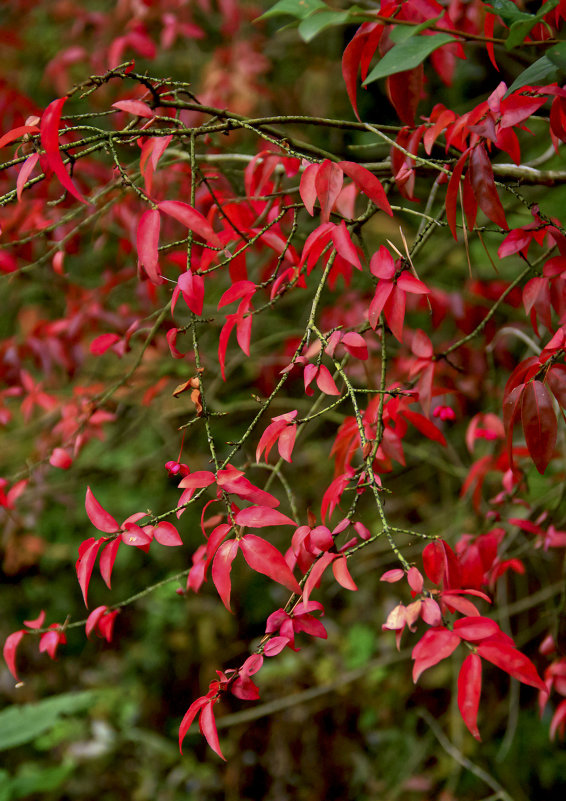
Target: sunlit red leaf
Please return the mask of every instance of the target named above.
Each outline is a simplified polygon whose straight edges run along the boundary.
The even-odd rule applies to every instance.
[[[178,531],[174,525],[163,520],[154,527],[154,538],[159,544],[170,547],[183,545],[183,543]]]
[[[345,556],[341,556],[337,559],[335,559],[332,565],[333,574],[339,584],[346,589],[353,591],[356,591],[358,588],[351,576],[347,566],[347,561]]]

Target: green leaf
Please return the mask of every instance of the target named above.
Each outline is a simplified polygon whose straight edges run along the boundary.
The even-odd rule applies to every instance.
[[[356,10],[356,6],[346,11],[320,10],[311,14],[300,23],[298,29],[299,34],[305,42],[309,42],[319,34],[324,29],[328,27],[344,24],[348,21],[351,11]]]
[[[87,691],[80,693],[68,693],[52,697],[37,703],[15,705],[0,711],[0,751],[30,742],[53,726],[61,715],[72,714],[91,707],[100,696],[100,692]]]
[[[517,21],[512,24],[510,28],[509,33],[505,41],[505,47],[508,51],[523,43],[526,37],[530,32],[538,20],[533,15],[530,19]]]
[[[318,10],[324,9],[328,11],[328,6],[320,0],[279,0],[273,7],[256,19],[256,21],[266,19],[274,16],[287,15],[300,19],[304,19],[314,12]]]
[[[10,780],[11,798],[16,799],[30,799],[42,794],[56,790],[65,782],[74,771],[76,767],[74,763],[67,762],[61,765],[47,767],[43,767],[31,764],[25,764],[15,777]]]
[[[396,25],[390,33],[391,40],[397,44],[399,44],[411,37],[416,35],[433,26],[439,21],[441,17],[432,18],[425,21],[418,25]]]
[[[387,76],[415,68],[425,60],[430,54],[443,45],[458,41],[453,37],[447,34],[436,34],[429,36],[412,37],[397,45],[388,51],[367,77],[364,86],[374,81]]]
[[[496,14],[502,19],[504,23],[510,26],[515,22],[522,20],[527,20],[535,16],[521,11],[517,7],[515,3],[510,0],[487,0],[487,5],[491,6],[495,14]]]
[[[506,97],[516,90],[525,86],[529,86],[544,85],[550,82],[554,82],[557,78],[559,70],[555,64],[545,55],[532,64],[519,75],[513,82],[506,93]]]
[[[557,67],[562,71],[566,71],[566,41],[563,41],[546,51],[545,56]]]
[[[525,19],[517,19],[511,24],[509,34],[505,42],[506,49],[510,50],[523,43],[536,23],[540,22],[544,16],[552,10],[558,4],[558,0],[550,0],[540,8],[536,15],[528,14],[524,14]]]

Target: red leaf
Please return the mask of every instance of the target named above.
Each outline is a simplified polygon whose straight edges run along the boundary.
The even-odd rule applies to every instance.
[[[118,531],[120,527],[116,520],[105,510],[97,500],[89,487],[86,492],[85,503],[86,512],[91,522],[97,529],[106,533],[114,533]]]
[[[350,177],[359,188],[376,206],[391,216],[393,216],[393,212],[383,186],[377,177],[366,168],[361,165],[354,162],[342,161],[337,164],[347,176]]]
[[[351,576],[347,566],[347,561],[345,556],[340,556],[338,559],[334,560],[332,567],[333,573],[336,580],[340,585],[346,589],[353,591],[356,591],[358,588]]]
[[[261,528],[265,526],[290,525],[296,526],[297,524],[287,516],[272,508],[265,506],[252,506],[238,512],[235,517],[235,521],[238,525],[256,528]]]
[[[341,394],[336,385],[328,369],[324,365],[320,365],[316,375],[316,382],[320,391],[328,395],[333,395],[338,396]]]
[[[137,100],[122,100],[112,104],[112,107],[117,109],[140,117],[149,118],[154,117],[154,111],[144,102]]]
[[[454,167],[448,184],[446,196],[446,218],[454,239],[457,241],[458,238],[456,228],[456,215],[458,206],[460,181],[464,167],[469,155],[469,150],[466,150],[458,160]]]
[[[158,209],[168,215],[176,219],[199,236],[217,247],[221,248],[223,244],[216,233],[215,233],[207,219],[198,211],[188,204],[178,201],[163,201],[158,204]]]
[[[158,250],[160,226],[160,216],[157,209],[149,209],[142,214],[139,221],[137,231],[137,249],[139,262],[143,267],[152,283],[158,285],[164,283],[164,279],[159,270],[158,255]]]
[[[39,159],[39,154],[35,153],[28,157],[20,169],[18,175],[16,184],[17,190],[17,197],[19,203],[21,201],[21,197],[25,184]]]
[[[460,639],[457,634],[442,627],[428,630],[413,649],[412,653],[412,657],[415,661],[413,669],[413,679],[415,683],[422,673],[427,669],[451,655],[456,648],[460,644]]]
[[[108,334],[103,334],[95,338],[90,345],[90,352],[94,355],[102,355],[114,344],[120,340],[120,338],[117,334],[107,333]]]
[[[537,688],[543,692],[547,691],[546,685],[539,676],[533,663],[524,655],[509,644],[502,642],[486,642],[478,644],[477,649],[478,655],[490,662],[520,681],[524,683]]]
[[[85,627],[86,633],[87,638],[90,638],[91,633],[95,630],[100,620],[108,609],[107,605],[101,605],[92,611],[89,615],[87,619]]]
[[[182,754],[182,745],[184,738],[189,730],[194,719],[198,713],[209,701],[208,697],[202,696],[193,702],[185,714],[180,725],[179,732],[179,749]]]
[[[162,545],[170,547],[183,545],[182,540],[175,526],[169,522],[163,521],[158,524],[154,529],[154,537],[156,541]]]
[[[413,126],[418,105],[422,94],[424,79],[424,68],[422,63],[413,69],[402,72],[396,73],[387,77],[386,84],[387,92],[390,100],[395,109],[399,118],[404,125]]]
[[[478,145],[472,151],[470,159],[470,177],[473,189],[479,206],[487,217],[502,228],[508,230],[504,211],[496,189],[491,162],[483,145]]]
[[[80,556],[76,565],[77,577],[83,596],[86,608],[88,608],[87,597],[89,584],[93,569],[99,549],[104,540],[100,539],[92,542]]]
[[[38,133],[39,129],[37,125],[22,125],[24,126],[19,126],[9,131],[0,138],[0,149],[19,138],[29,133]]]
[[[194,274],[191,270],[188,270],[181,274],[178,280],[178,286],[188,307],[195,315],[200,316],[202,313],[204,301],[204,280],[202,276]]]
[[[464,640],[475,642],[481,640],[499,633],[500,629],[497,623],[489,618],[478,616],[461,618],[454,622],[453,630]]]
[[[566,370],[564,370],[562,365],[556,365],[548,371],[546,378],[546,382],[551,390],[562,409],[566,409]]]
[[[238,551],[240,543],[236,540],[228,540],[219,547],[215,555],[212,565],[212,578],[221,599],[228,611],[232,611],[230,607],[230,598],[231,586],[230,575],[232,563]]]
[[[464,661],[461,667],[458,678],[458,706],[463,720],[466,726],[473,736],[479,741],[482,741],[477,726],[477,719],[482,681],[482,669],[480,656],[471,652]]]
[[[46,155],[49,166],[53,171],[64,188],[79,201],[83,203],[88,203],[76,187],[67,172],[59,148],[59,132],[60,120],[63,106],[67,98],[63,97],[52,101],[45,110],[42,116],[40,125],[41,143]]]
[[[292,572],[281,553],[269,542],[252,534],[246,534],[240,541],[240,545],[244,558],[251,569],[268,576],[294,593],[300,595],[302,591]]]
[[[199,720],[200,729],[212,750],[225,761],[225,758],[221,751],[213,711],[213,706],[217,699],[210,699],[208,703],[203,708]]]
[[[342,220],[338,226],[334,227],[332,234],[333,242],[338,253],[348,262],[358,269],[362,269],[355,246],[352,241],[344,220]]]
[[[318,164],[310,164],[305,169],[301,177],[299,189],[300,195],[303,202],[308,213],[312,216],[314,215],[314,205],[316,198],[316,193],[315,182],[319,166]]]
[[[317,560],[314,564],[307,578],[303,588],[303,604],[308,605],[310,594],[316,585],[317,586],[324,572],[328,566],[332,562],[339,556],[336,553],[324,552]]]
[[[3,647],[3,656],[10,671],[16,680],[19,681],[15,661],[17,648],[26,631],[21,630],[13,633],[7,637]]]
[[[250,297],[255,293],[256,287],[253,281],[243,280],[241,281],[237,281],[225,292],[223,294],[218,304],[218,309],[235,301],[245,297]]]
[[[521,413],[522,423],[527,446],[530,454],[539,473],[543,474],[551,459],[555,448],[557,433],[557,422],[550,394],[544,383],[534,380],[527,383],[522,394]]]
[[[369,357],[367,345],[363,337],[359,334],[355,332],[348,332],[341,338],[341,343],[351,355],[359,359],[365,360]]]
[[[23,622],[25,626],[31,629],[38,629],[42,627],[45,619],[45,612],[43,609],[35,620],[24,620]]]
[[[326,158],[318,168],[315,178],[315,188],[321,207],[321,222],[329,222],[330,214],[341,190],[343,182],[343,173],[339,166],[338,166]]]
[[[72,458],[69,453],[65,450],[61,448],[55,448],[50,456],[49,461],[51,465],[60,469],[67,470],[71,467],[72,463]]]
[[[357,107],[357,79],[362,55],[375,23],[364,23],[358,30],[345,49],[342,58],[342,73],[344,81],[346,85],[347,93],[356,116],[359,121],[360,119]],[[383,25],[379,27],[383,30]],[[377,47],[378,42],[374,43]]]
[[[394,288],[394,282],[382,279],[378,283],[374,296],[369,306],[368,319],[371,327],[375,330],[379,322],[380,316],[388,300],[390,295]]]
[[[99,566],[101,576],[110,590],[111,587],[111,576],[113,568],[120,545],[122,541],[121,537],[119,537],[109,542],[103,549],[100,557]]]

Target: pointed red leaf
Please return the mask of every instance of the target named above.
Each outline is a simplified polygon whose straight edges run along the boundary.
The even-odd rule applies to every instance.
[[[450,656],[459,644],[460,640],[457,634],[443,627],[428,630],[413,649],[412,653],[412,657],[415,661],[413,669],[413,681],[416,682],[422,673],[427,669],[435,665],[442,660]]]
[[[158,204],[158,209],[162,212],[176,219],[199,236],[212,244],[216,247],[222,248],[222,243],[218,236],[214,231],[207,219],[199,212],[190,205],[180,201],[163,201]]]
[[[246,534],[240,541],[240,546],[244,557],[250,568],[271,578],[284,586],[292,592],[301,595],[301,589],[283,556],[272,544],[263,539],[252,534]]]
[[[543,692],[547,692],[546,685],[539,676],[533,663],[523,654],[510,645],[504,642],[484,642],[477,645],[477,652],[479,656],[490,662],[520,681],[524,683],[537,688]]]
[[[307,605],[312,591],[318,584],[326,568],[339,556],[336,553],[324,552],[317,560],[314,564],[307,578],[303,588],[303,603]]]
[[[324,365],[320,365],[316,375],[316,383],[321,392],[330,395],[338,396],[342,393],[338,389],[328,369]]]
[[[89,615],[86,622],[85,627],[87,639],[91,637],[90,636],[97,626],[100,620],[108,609],[107,605],[101,605],[92,611]]]
[[[113,568],[120,545],[122,541],[121,537],[118,537],[111,541],[103,548],[99,562],[99,568],[101,576],[110,590],[111,587],[111,576]]]
[[[239,511],[234,518],[238,525],[256,528],[261,528],[265,526],[292,525],[298,525],[288,517],[275,509],[265,506],[252,506]]]
[[[496,189],[491,162],[483,144],[475,147],[472,151],[470,159],[470,180],[479,206],[487,217],[502,228],[508,230],[504,211]]]
[[[149,209],[142,214],[139,220],[137,231],[137,249],[139,262],[143,267],[149,278],[154,284],[158,285],[164,283],[164,279],[159,270],[158,254],[158,250],[160,226],[160,216],[157,209]]]
[[[321,208],[321,222],[329,222],[330,214],[341,190],[343,182],[343,173],[339,166],[338,166],[326,158],[318,169],[315,178],[315,187]]]
[[[556,365],[548,371],[546,378],[546,382],[559,404],[561,408],[566,410],[566,371],[562,365]]]
[[[240,543],[236,540],[228,540],[219,547],[214,557],[212,565],[212,578],[221,599],[228,611],[232,611],[230,607],[230,600],[231,584],[230,575],[232,563],[238,551]]]
[[[334,560],[332,567],[333,573],[336,580],[340,585],[346,589],[353,591],[356,591],[358,588],[351,576],[347,566],[347,561],[345,556],[340,556],[338,559]]]
[[[393,216],[393,212],[383,186],[377,177],[366,168],[361,165],[354,162],[342,161],[337,164],[347,176],[350,177],[359,188],[376,206],[391,216]]]
[[[45,612],[43,609],[35,620],[24,620],[23,622],[25,626],[31,629],[38,629],[42,627],[45,619]]]
[[[154,529],[154,538],[159,544],[170,547],[183,545],[183,543],[178,531],[174,525],[165,521],[161,521]]]
[[[179,749],[182,754],[182,743],[194,719],[198,713],[209,701],[208,697],[202,696],[194,701],[190,706],[183,718],[179,730]]]
[[[28,157],[21,167],[19,171],[16,184],[17,190],[17,196],[18,202],[20,202],[24,187],[31,173],[39,160],[39,154],[34,153]]]
[[[200,729],[212,750],[225,761],[226,761],[221,751],[215,721],[213,710],[213,706],[216,702],[217,699],[210,699],[208,703],[203,708],[199,720]]]
[[[227,290],[223,294],[218,303],[218,309],[235,301],[243,298],[252,296],[255,292],[256,288],[254,282],[246,280],[237,281]]]
[[[137,100],[122,100],[112,104],[112,107],[117,109],[140,117],[149,118],[154,117],[154,111],[144,102]]]
[[[368,319],[371,327],[374,331],[379,324],[380,316],[394,288],[394,283],[390,280],[380,279],[377,285],[374,296],[369,306]]]
[[[348,332],[341,338],[341,343],[352,356],[359,359],[364,360],[368,359],[368,347],[363,337],[359,334],[355,332]]]
[[[338,253],[348,262],[358,269],[362,269],[356,248],[352,241],[344,220],[342,220],[339,225],[335,226],[332,233],[333,242]]]
[[[10,671],[16,680],[19,681],[15,660],[17,648],[25,633],[24,629],[10,634],[6,639],[3,648],[3,656]]]
[[[500,629],[497,623],[489,618],[478,616],[472,616],[459,619],[454,622],[453,630],[463,639],[467,641],[476,642],[499,633]]]
[[[77,577],[83,596],[86,608],[88,608],[87,597],[89,584],[93,569],[99,549],[104,540],[100,539],[92,542],[82,554],[78,560],[76,565]]]
[[[60,120],[63,106],[67,98],[63,97],[52,101],[45,110],[41,118],[40,129],[42,146],[45,151],[47,160],[49,165],[64,188],[79,201],[83,203],[89,203],[75,186],[68,173],[63,162],[59,148],[59,134]]]
[[[456,217],[459,200],[459,190],[462,173],[470,152],[468,149],[461,155],[453,169],[448,185],[446,195],[446,218],[454,239],[457,241]]]
[[[188,307],[195,315],[199,316],[202,314],[204,301],[204,278],[200,275],[195,274],[190,270],[181,274],[178,280],[178,286]]]
[[[315,182],[317,174],[319,168],[319,164],[309,164],[305,169],[301,177],[299,189],[301,198],[308,213],[312,216],[314,215],[314,205],[316,198],[316,194]]]
[[[97,500],[89,487],[86,492],[85,503],[86,512],[91,522],[97,529],[106,533],[114,533],[118,531],[120,527],[116,520],[105,510]]]
[[[0,138],[0,149],[19,138],[29,133],[38,133],[39,129],[37,125],[22,125],[24,126],[19,126],[9,131]]]
[[[557,433],[557,422],[551,396],[545,384],[536,380],[527,383],[522,394],[521,411],[522,424],[528,449],[531,456],[539,473],[543,474],[551,459],[555,448]]]
[[[470,653],[464,661],[459,672],[458,681],[458,706],[463,720],[466,726],[473,736],[480,742],[481,739],[477,725],[477,719],[482,682],[482,670],[481,659],[476,653]]]

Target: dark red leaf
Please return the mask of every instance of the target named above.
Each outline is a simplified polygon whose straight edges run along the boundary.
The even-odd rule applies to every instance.
[[[478,655],[495,665],[520,681],[531,686],[535,687],[543,692],[547,691],[546,685],[539,676],[534,665],[527,657],[510,645],[504,642],[487,642],[478,644],[477,649]]]
[[[483,144],[475,147],[472,151],[470,159],[470,177],[473,189],[479,206],[489,219],[507,231],[508,229],[504,211],[496,189],[491,162]]]
[[[361,165],[354,162],[342,161],[337,164],[347,176],[350,177],[359,188],[376,206],[391,216],[393,216],[393,212],[386,194],[378,178],[366,168]]]
[[[137,249],[139,262],[143,267],[152,283],[158,285],[164,283],[164,279],[159,270],[158,255],[158,250],[160,227],[160,216],[157,209],[149,209],[142,214],[138,223],[137,236]]]
[[[551,397],[546,385],[536,379],[527,383],[522,394],[521,413],[521,418],[527,446],[531,456],[539,473],[543,474],[551,459],[555,448],[557,433],[557,421]]]
[[[457,634],[443,627],[429,629],[413,649],[412,657],[415,661],[413,669],[413,681],[416,682],[422,673],[427,669],[451,655],[456,648],[460,644],[460,639]]]

